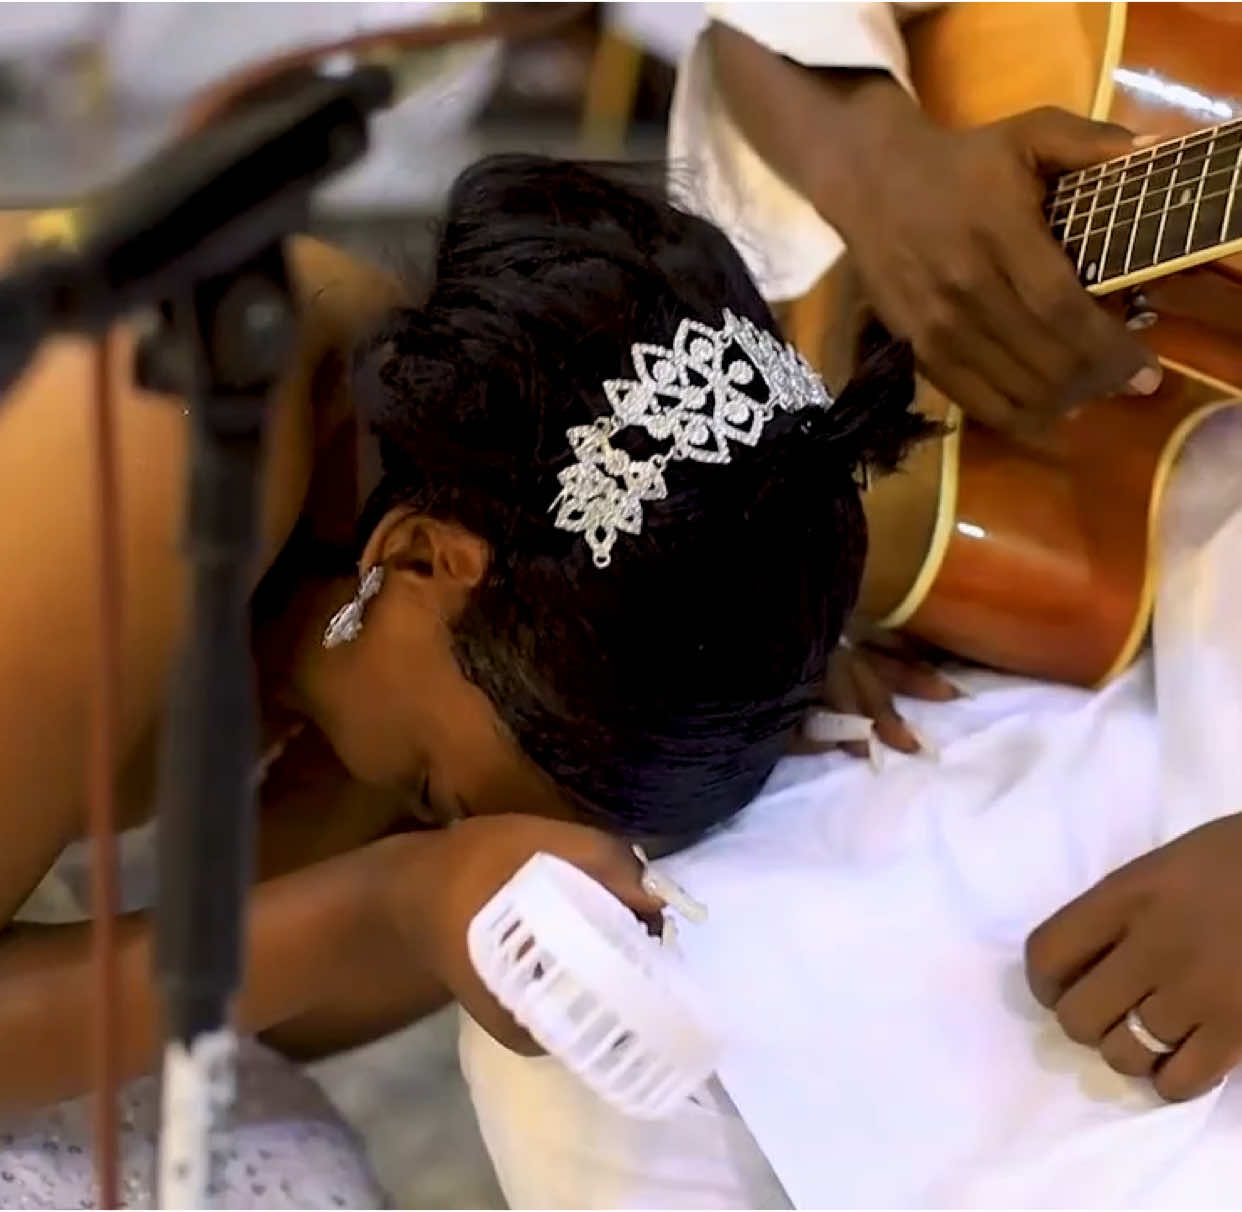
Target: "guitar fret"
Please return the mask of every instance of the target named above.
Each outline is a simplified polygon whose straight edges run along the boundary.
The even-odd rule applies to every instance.
[[[1135,213],[1131,221],[1129,238],[1121,269],[1122,274],[1129,272],[1135,245],[1135,241],[1141,225],[1143,204],[1147,194],[1153,174],[1150,170],[1151,166],[1154,162],[1154,153],[1144,166],[1142,185],[1136,206]]]
[[[1187,234],[1183,251],[1183,255],[1191,251],[1194,239],[1195,227],[1202,201],[1205,184],[1208,176],[1215,139],[1214,136],[1209,142],[1202,169],[1199,175],[1199,181],[1188,223]]]
[[[1111,209],[1105,230],[1103,245],[1096,270],[1093,274],[1089,265],[1088,270],[1088,280],[1098,280],[1102,275],[1107,262],[1109,246],[1111,241],[1119,204],[1123,191],[1124,171],[1114,194]]]
[[[1064,230],[1060,236],[1063,244],[1067,248],[1084,232],[1089,221],[1089,208],[1085,205],[1093,193],[1081,186],[1074,191],[1071,200]]]
[[[1072,228],[1075,210],[1080,199],[1079,193],[1076,190],[1071,199],[1070,206],[1064,230],[1060,235],[1063,243],[1068,241]]]
[[[1179,148],[1176,159],[1173,164],[1171,176],[1160,215],[1159,226],[1157,230],[1153,251],[1152,264],[1157,264],[1161,259],[1161,248],[1169,214],[1169,204],[1173,197],[1173,193],[1177,183],[1178,168],[1181,162],[1184,149]]]
[[[1212,248],[1220,241],[1219,232],[1224,229],[1224,213],[1227,208],[1231,188],[1230,183],[1233,169],[1237,165],[1239,153],[1242,149],[1242,132],[1236,137],[1217,140],[1207,159],[1205,179],[1206,183],[1197,215],[1192,223],[1190,253]]]
[[[1076,267],[1079,278],[1089,282],[1093,280],[1096,267],[1094,262],[1090,262],[1091,267],[1088,272],[1085,268],[1088,263],[1088,255],[1093,234],[1092,229],[1092,223],[1100,201],[1100,187],[1097,181],[1092,197],[1092,203],[1088,213],[1084,229],[1083,242],[1079,254]],[[1103,180],[1103,172],[1101,167],[1100,180]]]
[[[1110,223],[1110,228],[1100,260],[1100,268],[1095,280],[1099,282],[1115,277],[1124,271],[1125,261],[1133,240],[1126,238],[1127,228],[1132,238],[1141,202],[1146,193],[1150,178],[1149,167],[1152,157],[1138,159],[1131,155],[1121,174],[1118,193]],[[1120,238],[1113,242],[1114,233]]]
[[[1227,192],[1223,218],[1221,223],[1219,239],[1222,243],[1229,239],[1228,231],[1230,219],[1239,190],[1239,172],[1242,167],[1242,140],[1240,140],[1238,148],[1235,153],[1234,164]]]

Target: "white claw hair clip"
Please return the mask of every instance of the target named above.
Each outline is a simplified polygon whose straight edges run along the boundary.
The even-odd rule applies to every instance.
[[[670,349],[638,342],[631,349],[636,378],[605,381],[602,388],[613,413],[590,424],[570,428],[566,436],[576,461],[557,476],[562,489],[552,503],[556,528],[584,535],[598,568],[608,566],[618,533],[637,534],[641,531],[643,503],[667,497],[665,471],[671,460],[723,464],[731,461],[730,442],[753,447],[778,410],[793,414],[810,407],[827,409],[834,403],[821,378],[798,352],[746,318],[724,310],[722,327],[717,329],[689,318],[681,321]],[[651,440],[670,443],[669,449],[640,460],[611,443],[618,432],[631,427],[642,429]]]

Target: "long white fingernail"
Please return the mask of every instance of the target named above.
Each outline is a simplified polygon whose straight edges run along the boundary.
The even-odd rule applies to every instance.
[[[1142,395],[1151,395],[1160,387],[1162,380],[1162,372],[1159,366],[1147,366],[1138,371],[1128,382],[1128,386],[1135,392]]]
[[[809,715],[804,723],[803,730],[807,739],[824,744],[837,744],[870,740],[873,734],[874,722],[864,716],[832,712],[816,709]]]
[[[940,747],[924,733],[906,720],[905,726],[918,745],[920,754],[933,762],[939,763],[941,754]]]
[[[873,732],[867,737],[868,749],[868,759],[872,771],[877,774],[882,771],[884,763],[883,749]]]
[[[707,920],[708,911],[705,905],[694,898],[670,878],[653,869],[648,869],[642,878],[642,889],[653,897],[661,900],[692,923],[699,924]]]
[[[943,678],[953,689],[957,691],[960,697],[967,699],[975,699],[977,696],[975,692],[963,682],[951,676],[942,674]]]
[[[708,914],[707,906],[695,899],[673,880],[652,867],[644,849],[637,843],[630,848],[645,868],[640,883],[644,892],[671,907],[692,923],[699,924],[707,920]]]

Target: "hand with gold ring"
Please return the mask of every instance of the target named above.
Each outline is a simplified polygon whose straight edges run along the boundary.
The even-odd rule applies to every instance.
[[[1150,1076],[1157,1091],[1168,1100],[1187,1100],[1209,1091],[1242,1062],[1242,815],[1231,815],[1203,826],[1115,871],[1038,927],[1027,942],[1027,977],[1036,999],[1053,1010],[1070,1039],[1097,1048],[1111,1068],[1126,1075]]]

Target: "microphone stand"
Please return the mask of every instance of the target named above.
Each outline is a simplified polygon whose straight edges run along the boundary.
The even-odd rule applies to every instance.
[[[150,386],[174,387],[190,401],[191,447],[186,533],[193,580],[191,629],[170,702],[161,789],[156,969],[164,1000],[166,1030],[158,1193],[161,1208],[199,1208],[211,1202],[221,1126],[233,1102],[235,1038],[230,1022],[231,1003],[240,985],[244,948],[244,910],[252,860],[257,732],[248,621],[250,581],[258,531],[263,439],[272,392],[285,366],[294,336],[295,309],[280,237],[304,227],[310,187],[361,155],[366,145],[366,113],[390,99],[391,81],[381,69],[366,69],[342,80],[304,79],[294,88],[281,126],[245,140],[223,176],[251,172],[264,160],[273,172],[265,198],[217,230],[229,268],[193,278],[189,287],[163,303],[160,326],[140,350],[140,373]],[[210,189],[219,192],[221,177],[215,174]]]
[[[233,1101],[235,1037],[229,1022],[232,999],[240,986],[246,893],[250,880],[257,738],[247,607],[258,525],[263,439],[271,395],[292,344],[294,310],[282,249],[274,243],[222,275],[201,280],[167,310],[162,328],[141,352],[148,383],[179,356],[188,362],[191,436],[185,548],[193,576],[189,638],[173,683],[160,783],[156,970],[164,1001],[166,1044],[164,1058],[158,1196],[162,1208],[198,1208],[210,1201],[220,1126]]]
[[[368,115],[392,99],[392,77],[386,68],[346,66],[340,73],[298,67],[265,87],[261,99],[168,148],[116,186],[86,217],[86,232],[78,250],[39,255],[0,282],[0,392],[14,379],[49,332],[102,333],[116,319],[139,308],[157,308],[158,322],[139,347],[136,371],[144,386],[174,392],[189,403],[191,435],[185,540],[193,584],[189,637],[172,685],[161,774],[155,969],[164,1004],[166,1034],[158,1207],[203,1208],[212,1192],[213,1142],[233,1099],[235,1041],[229,1015],[241,978],[244,905],[251,863],[257,727],[248,630],[248,599],[258,525],[263,441],[270,397],[291,349],[296,311],[282,249],[282,238],[304,228],[313,188],[361,156],[366,147]]]

